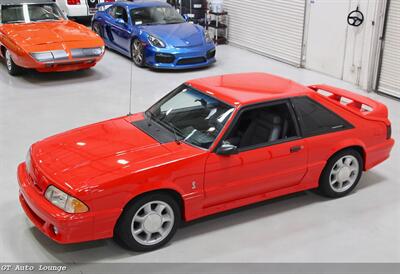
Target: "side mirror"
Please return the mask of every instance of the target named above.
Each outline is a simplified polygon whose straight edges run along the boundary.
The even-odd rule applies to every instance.
[[[189,22],[190,21],[190,17],[186,14],[184,14],[183,17],[186,22]]]
[[[225,140],[221,146],[217,148],[216,153],[219,155],[231,155],[236,154],[238,153],[238,149],[237,146],[233,145],[230,143],[226,141]]]
[[[125,25],[125,21],[121,18],[119,18],[115,19],[115,21],[116,23],[121,25]]]

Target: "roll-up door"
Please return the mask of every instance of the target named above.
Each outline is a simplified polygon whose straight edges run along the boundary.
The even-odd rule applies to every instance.
[[[379,78],[378,87],[378,91],[384,93],[400,98],[400,0],[390,0],[387,18],[383,51],[381,63],[381,68]]]
[[[298,66],[300,66],[301,62],[305,9],[305,0],[224,0],[224,9],[229,12],[229,43],[240,46],[264,55]]]

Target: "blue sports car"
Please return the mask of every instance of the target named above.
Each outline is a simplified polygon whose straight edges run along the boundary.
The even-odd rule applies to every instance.
[[[208,66],[216,61],[215,57],[216,51],[214,43],[204,28],[200,26],[188,22],[170,5],[163,2],[136,1],[132,2],[126,2],[104,3],[98,5],[98,11],[94,16],[92,20],[92,29],[104,39],[106,46],[131,58],[136,65],[140,67],[146,66],[161,69],[187,69]]]

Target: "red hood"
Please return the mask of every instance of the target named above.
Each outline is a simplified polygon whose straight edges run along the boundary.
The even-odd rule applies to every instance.
[[[45,176],[44,180],[37,180],[38,186],[44,190],[48,184],[61,184],[68,189],[79,191],[79,187],[87,187],[87,182],[95,177],[121,169],[128,168],[132,172],[140,166],[143,166],[143,162],[148,162],[165,156],[171,153],[169,150],[152,138],[141,131],[123,118],[118,118],[75,129],[47,138],[37,143],[32,146],[32,163],[40,177]]]
[[[61,21],[43,22],[20,24],[6,24],[2,26],[2,29],[8,37],[9,37],[21,46],[30,46],[68,42],[98,40],[102,40],[89,29],[84,26],[68,20],[59,20]]]

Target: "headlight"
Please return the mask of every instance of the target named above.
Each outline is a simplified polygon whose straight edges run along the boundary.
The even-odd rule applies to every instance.
[[[36,61],[40,62],[44,62],[53,61],[54,59],[53,54],[50,52],[35,52],[30,54]]]
[[[68,55],[66,51],[64,50],[51,50],[53,51],[39,52],[33,52],[29,54],[37,61],[40,62],[50,62],[62,60],[66,60],[68,59]]]
[[[212,39],[208,31],[209,30],[204,30],[204,34],[206,42],[208,43],[212,42]]]
[[[81,48],[71,49],[71,54],[73,58],[79,58],[96,57],[102,55],[104,52],[105,47],[103,46],[104,47],[88,48]]]
[[[165,48],[165,43],[159,39],[151,35],[148,35],[148,39],[151,45],[155,47],[161,48]]]
[[[47,189],[45,193],[45,195],[46,199],[56,206],[68,213],[83,213],[88,211],[89,209],[84,203],[77,199],[67,194],[54,186],[50,185]]]

